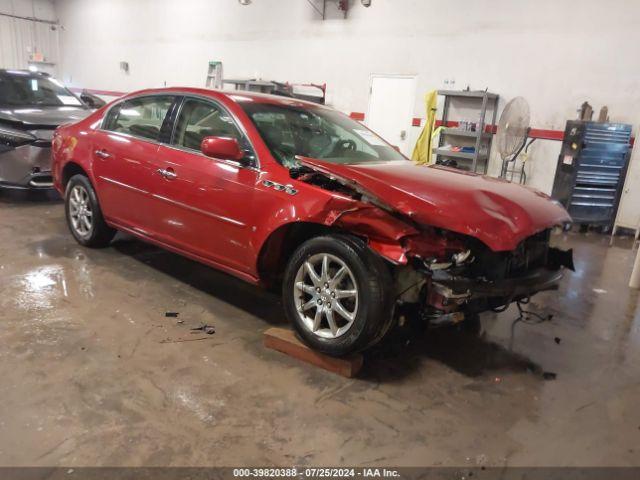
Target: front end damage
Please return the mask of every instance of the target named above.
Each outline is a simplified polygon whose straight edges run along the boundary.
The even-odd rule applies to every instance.
[[[514,251],[494,252],[473,238],[462,240],[466,249],[446,257],[423,257],[412,251],[406,253],[410,260],[407,265],[398,268],[402,271],[400,288],[408,288],[398,296],[399,308],[417,312],[421,317],[434,325],[460,322],[466,317],[486,311],[502,311],[514,302],[525,302],[536,293],[557,289],[565,268],[573,269],[572,251],[563,251],[550,246],[550,228],[525,239]]]
[[[417,223],[411,218],[372,195],[353,181],[305,165],[290,172],[293,177],[336,193],[338,199],[329,205],[324,220],[325,224],[365,238],[370,247],[392,264],[395,283],[396,316],[416,316],[434,326],[461,322],[465,318],[488,310],[503,311],[510,303],[525,301],[538,292],[557,289],[565,268],[574,269],[572,251],[564,251],[550,246],[551,230],[555,227],[567,228],[568,224],[551,226],[524,239],[513,251],[493,251],[475,237]]]

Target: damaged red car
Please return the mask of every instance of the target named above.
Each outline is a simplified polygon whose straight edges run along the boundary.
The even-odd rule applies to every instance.
[[[303,340],[319,351],[338,356],[370,347],[381,339],[401,315],[412,315],[432,324],[464,322],[487,310],[498,310],[541,291],[557,288],[564,267],[572,268],[572,254],[549,246],[551,229],[565,226],[572,220],[561,206],[538,191],[495,179],[438,166],[416,166],[370,130],[333,109],[295,99],[240,92],[221,92],[188,87],[139,91],[111,103],[76,124],[58,127],[53,138],[53,173],[55,186],[65,199],[66,216],[71,233],[80,244],[90,247],[107,247],[118,229],[251,282],[281,289],[285,313]]]

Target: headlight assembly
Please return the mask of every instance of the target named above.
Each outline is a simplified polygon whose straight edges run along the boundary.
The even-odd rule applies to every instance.
[[[471,250],[466,250],[453,254],[450,261],[433,259],[426,264],[430,270],[444,270],[449,268],[453,266],[459,266],[471,261],[475,258],[471,254]]]
[[[453,261],[456,265],[460,265],[466,262],[470,258],[471,254],[471,250],[467,250],[452,255],[452,259]]]
[[[11,147],[15,147],[31,143],[37,141],[36,137],[27,132],[25,132],[6,127],[7,126],[0,126],[0,143]]]

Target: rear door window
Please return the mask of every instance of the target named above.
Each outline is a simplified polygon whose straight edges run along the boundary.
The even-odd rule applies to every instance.
[[[103,127],[106,130],[122,133],[150,140],[158,141],[161,128],[169,110],[175,98],[174,96],[151,96],[131,99],[123,102],[111,110],[105,120]]]

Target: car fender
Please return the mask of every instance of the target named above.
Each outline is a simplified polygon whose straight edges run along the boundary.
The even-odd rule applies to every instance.
[[[88,128],[85,124],[88,120],[84,120],[77,124],[58,127],[55,131],[52,141],[52,171],[54,186],[62,196],[64,195],[63,174],[65,167],[70,163],[77,164],[88,176],[91,182],[95,185],[93,174],[92,163],[93,159],[92,152],[93,143],[91,138],[94,131],[92,128]],[[78,141],[81,137],[85,141]]]
[[[295,195],[286,195],[283,190],[277,191],[269,189],[256,196],[256,204],[266,208],[262,209],[260,215],[266,217],[264,222],[256,222],[253,244],[258,262],[267,243],[272,235],[282,232],[285,227],[297,224],[313,224],[326,228],[331,228],[358,236],[366,240],[371,249],[392,263],[403,264],[407,262],[406,251],[402,241],[406,237],[419,234],[418,230],[409,223],[372,204],[322,189],[296,180],[295,185],[296,191]],[[270,205],[274,200],[274,194],[280,201],[275,204]],[[274,214],[264,214],[270,210]]]

